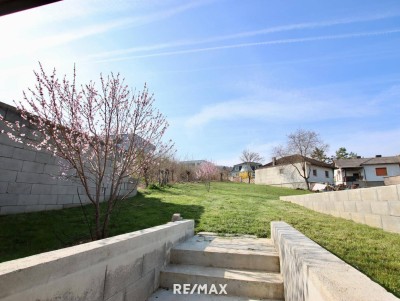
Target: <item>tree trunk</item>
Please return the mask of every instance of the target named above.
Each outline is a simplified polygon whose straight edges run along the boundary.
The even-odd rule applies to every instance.
[[[95,239],[97,240],[101,239],[101,234],[100,217],[100,208],[99,203],[96,203],[95,206],[95,228],[96,226],[95,233]]]

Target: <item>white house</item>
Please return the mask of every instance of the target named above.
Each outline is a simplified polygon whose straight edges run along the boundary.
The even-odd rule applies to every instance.
[[[378,154],[376,157],[370,158],[356,158],[335,160],[334,164],[336,168],[334,176],[336,184],[342,184],[346,186],[355,185],[359,187],[371,187],[384,185],[384,181],[385,177],[392,177],[400,175],[400,156],[383,157]]]
[[[313,159],[297,155],[289,156],[278,159],[273,158],[272,162],[265,165],[255,171],[255,184],[263,184],[275,186],[279,186],[293,188],[307,188],[304,178],[300,176],[298,170],[301,170],[301,162],[305,161],[308,180],[312,187],[316,183],[326,183],[333,184],[333,165]]]

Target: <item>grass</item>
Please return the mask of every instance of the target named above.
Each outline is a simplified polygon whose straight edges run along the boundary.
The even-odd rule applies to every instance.
[[[208,194],[202,184],[177,184],[170,188],[146,190],[139,192],[135,198],[121,202],[110,227],[110,235],[115,235],[150,227],[168,222],[174,212],[180,212],[184,218],[196,220],[196,231],[207,231],[225,234],[252,234],[261,237],[270,237],[270,221],[282,220],[288,223],[342,259],[358,269],[396,295],[400,297],[400,235],[373,228],[346,220],[315,212],[294,204],[279,201],[279,196],[305,193],[305,192],[282,188],[234,183],[212,183],[211,190]],[[5,261],[88,241],[87,229],[81,208],[73,208],[64,210],[14,215],[0,217],[0,261]]]

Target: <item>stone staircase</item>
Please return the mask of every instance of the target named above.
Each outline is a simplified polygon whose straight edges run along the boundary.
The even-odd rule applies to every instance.
[[[197,235],[173,248],[170,255],[170,264],[161,271],[160,278],[160,288],[147,301],[163,300],[167,301],[192,300],[238,301],[261,300],[284,300],[283,283],[279,265],[279,257],[270,239],[259,239],[251,237],[219,237],[209,233]],[[193,294],[184,294],[186,289],[186,293],[193,291]]]

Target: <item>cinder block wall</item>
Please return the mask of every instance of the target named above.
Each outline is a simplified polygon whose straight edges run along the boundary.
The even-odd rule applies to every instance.
[[[385,186],[329,192],[317,193],[294,196],[284,196],[280,197],[281,200],[291,202],[308,208],[316,211],[347,219],[391,232],[400,233],[400,185]]]
[[[60,209],[80,205],[80,198],[83,204],[89,202],[84,193],[83,186],[77,182],[60,179],[60,158],[57,158],[44,151],[35,151],[21,143],[17,143],[8,138],[8,136],[0,133],[0,215],[28,212]],[[0,113],[6,121],[14,122],[16,120],[23,121],[14,108],[3,103],[0,103]],[[120,192],[122,196],[127,193],[134,187],[134,183],[129,183],[124,183]],[[7,128],[4,123],[0,120],[0,131]],[[28,134],[33,129],[28,129]],[[136,195],[136,189],[132,194]]]
[[[0,264],[0,300],[5,301],[38,300],[76,300],[107,301],[134,300],[146,300],[159,286],[160,271],[169,261],[170,249],[176,244],[194,235],[194,220],[184,220],[117,236],[102,240],[6,262]]]

